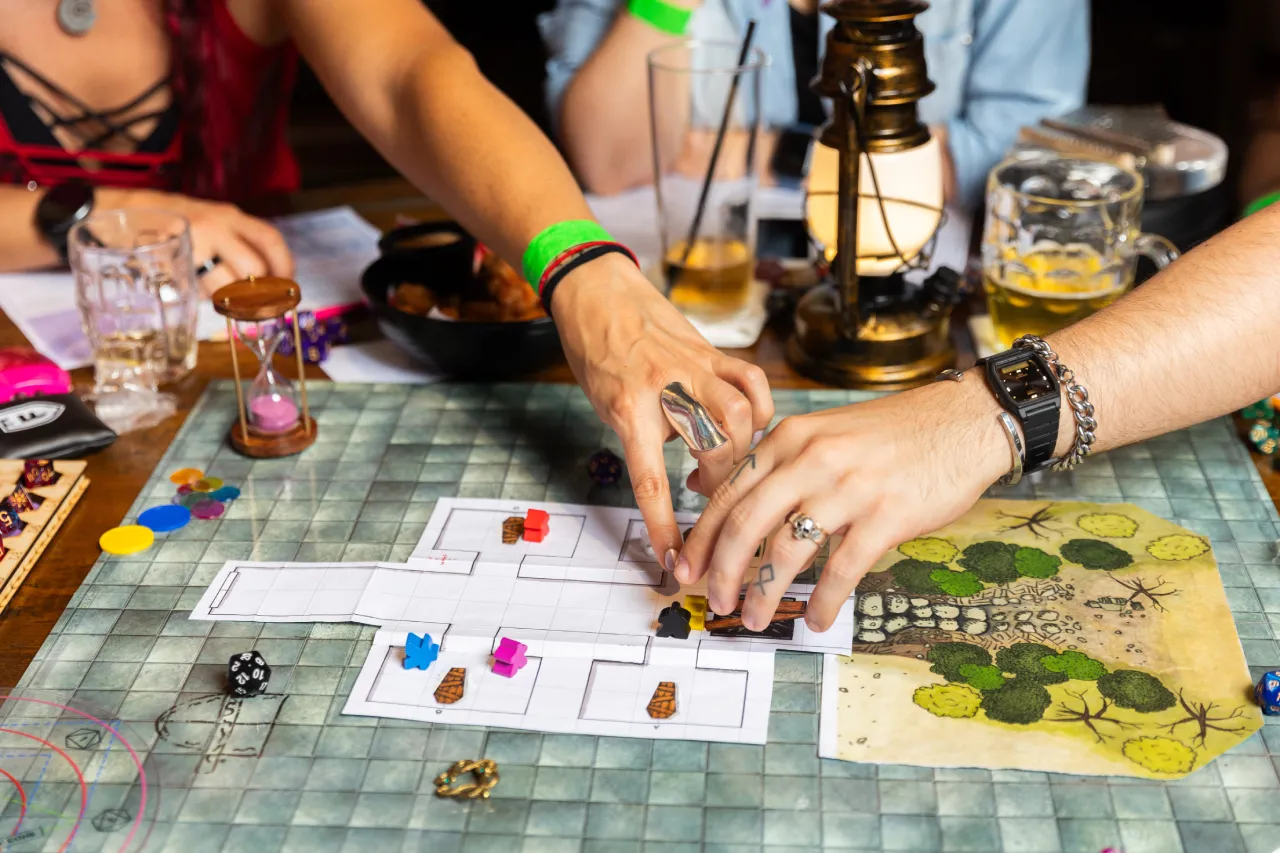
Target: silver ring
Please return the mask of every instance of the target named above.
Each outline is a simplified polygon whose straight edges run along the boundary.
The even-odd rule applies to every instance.
[[[214,255],[196,268],[195,273],[196,277],[200,278],[207,274],[221,264],[222,260],[218,255]]]
[[[809,516],[794,510],[787,516],[787,521],[792,527],[792,534],[794,539],[813,541],[820,549],[828,535],[818,523]]]
[[[703,405],[689,394],[681,383],[675,382],[665,387],[661,392],[660,399],[663,411],[671,425],[691,449],[698,452],[714,449],[726,443],[728,439]]]

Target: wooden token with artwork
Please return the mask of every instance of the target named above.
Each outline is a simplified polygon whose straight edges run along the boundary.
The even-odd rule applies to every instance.
[[[434,697],[439,704],[452,704],[460,700],[464,696],[465,676],[465,668],[459,667],[449,668],[449,670],[434,692]]]
[[[661,681],[658,685],[647,707],[647,711],[650,717],[656,719],[667,719],[674,715],[677,709],[675,690],[675,682]]]
[[[502,540],[503,544],[512,545],[516,544],[522,537],[524,530],[524,517],[514,516],[506,519],[502,525]]]

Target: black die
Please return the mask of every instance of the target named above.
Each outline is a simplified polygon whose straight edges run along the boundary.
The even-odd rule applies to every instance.
[[[235,696],[246,697],[262,694],[266,691],[270,677],[271,670],[263,657],[255,650],[231,656],[228,667],[228,692]]]

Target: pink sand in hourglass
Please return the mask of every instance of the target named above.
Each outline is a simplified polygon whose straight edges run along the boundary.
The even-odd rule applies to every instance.
[[[255,426],[265,432],[283,432],[292,428],[298,422],[298,408],[291,400],[281,397],[262,396],[251,400],[249,407],[251,417]]]

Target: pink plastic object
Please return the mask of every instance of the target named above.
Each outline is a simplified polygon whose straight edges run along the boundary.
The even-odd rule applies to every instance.
[[[205,498],[200,500],[190,507],[191,514],[197,518],[208,520],[218,518],[223,514],[225,507],[221,502]]]
[[[0,403],[27,397],[71,393],[72,381],[70,375],[50,360],[34,350],[15,346],[14,348],[0,348]]]
[[[527,645],[504,637],[500,641],[498,646],[494,653],[493,673],[508,678],[512,677],[528,663],[525,653]]]

